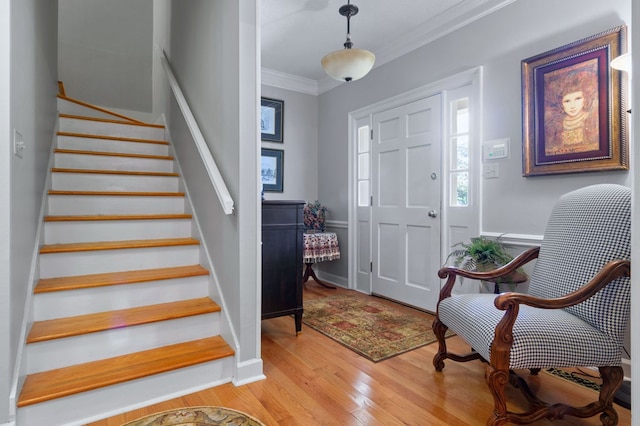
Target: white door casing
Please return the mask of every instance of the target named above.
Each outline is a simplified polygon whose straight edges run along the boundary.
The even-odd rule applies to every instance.
[[[372,289],[373,293],[431,311],[435,311],[439,293],[440,281],[437,275],[441,259],[440,251],[441,169],[441,128],[442,116],[441,95],[436,95],[373,115],[372,172],[372,238],[373,256]]]
[[[373,239],[372,216],[373,206],[364,200],[374,193],[373,183],[370,139],[367,144],[363,144],[363,135],[370,131],[374,115],[436,95],[440,95],[442,100],[441,165],[441,174],[438,179],[441,191],[440,212],[440,257],[439,266],[443,264],[448,254],[452,250],[451,245],[479,235],[482,212],[481,203],[481,172],[480,149],[482,137],[482,67],[475,67],[457,74],[367,106],[349,113],[349,237],[348,241],[349,265],[349,288],[368,294],[377,293],[373,286],[373,254],[378,253],[377,242]],[[450,205],[449,199],[453,190],[450,175],[453,171],[450,164],[453,147],[449,146],[453,137],[451,129],[452,114],[456,114],[451,107],[454,100],[469,97],[470,114],[469,163],[469,204],[465,207]],[[477,292],[478,288],[466,286],[456,286],[454,292]],[[369,161],[365,161],[368,155],[361,155],[363,145],[368,151]],[[363,165],[369,173],[368,177],[361,173]],[[415,306],[414,300],[408,303]]]

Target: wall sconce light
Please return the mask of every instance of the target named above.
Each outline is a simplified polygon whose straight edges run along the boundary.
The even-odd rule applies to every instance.
[[[625,53],[613,59],[610,64],[612,68],[617,70],[627,72],[630,76],[631,72],[631,53]]]
[[[632,73],[632,58],[630,53],[625,53],[613,59],[610,64],[611,68],[619,71],[626,72],[631,80]],[[626,112],[631,113],[631,108]]]

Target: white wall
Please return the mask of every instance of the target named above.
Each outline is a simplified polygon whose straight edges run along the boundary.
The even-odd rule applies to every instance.
[[[521,110],[521,60],[625,23],[630,24],[631,0],[565,0],[561,2],[549,0],[515,2],[482,19],[474,22],[394,61],[376,68],[362,80],[340,86],[319,96],[319,137],[318,141],[319,183],[318,196],[326,203],[335,207],[334,219],[347,221],[347,147],[348,129],[347,116],[349,112],[480,65],[484,67],[483,140],[510,138],[511,159],[500,161],[500,179],[483,180],[483,217],[482,230],[486,232],[529,234],[542,234],[551,207],[560,195],[573,189],[597,182],[630,183],[629,172],[586,173],[526,178],[522,177],[521,160],[522,127]]]
[[[278,149],[284,151],[283,182],[283,192],[265,192],[265,200],[299,200],[312,201],[317,199],[318,175],[318,101],[316,96],[268,86],[263,84],[261,96],[284,101],[284,120],[283,143],[262,142],[262,148]]]
[[[5,144],[4,149],[0,150],[0,424],[8,422],[10,416],[9,411],[9,399],[13,366],[15,358],[15,347],[12,343],[11,303],[10,250],[10,173],[11,151],[9,144]],[[11,62],[10,51],[10,2],[0,2],[0,58],[4,58],[0,62],[0,137],[5,140],[11,140],[10,105],[10,66]]]
[[[222,0],[171,1],[171,29],[169,59],[174,72],[235,202],[236,212],[231,216],[225,216],[217,202],[215,193],[175,106],[171,106],[169,121],[171,135],[203,233],[203,237],[208,247],[241,348],[236,358],[241,364],[260,358],[259,334],[260,330],[259,207],[258,175],[259,155],[258,115],[259,93],[258,81],[257,8],[255,0],[226,1]]]
[[[59,78],[64,82],[67,95],[80,100],[105,107],[136,111],[152,112],[152,86],[151,82],[152,66],[153,0],[59,0],[59,16],[60,28],[58,41],[59,55]]]
[[[10,246],[5,246],[7,240],[2,238],[0,277],[1,298],[0,307],[2,327],[0,333],[0,423],[7,422],[9,418],[9,394],[25,308],[25,301],[31,284],[30,279],[33,258],[37,245],[36,234],[46,174],[56,118],[57,68],[57,1],[45,0],[11,0],[10,5],[10,27],[6,19],[6,8],[4,4],[0,10],[3,21],[2,29],[11,28],[11,56],[2,63],[10,66],[11,72],[10,86],[5,88],[6,76],[4,68],[0,71],[3,97],[9,93],[11,110],[9,127],[4,123],[0,125],[4,139],[0,180],[2,187],[0,235],[5,236],[7,220],[10,219]],[[27,147],[22,159],[12,155],[12,142],[14,128],[22,134]],[[4,97],[0,112],[3,121],[8,116]],[[6,197],[10,184],[10,200]],[[8,35],[3,41],[9,40]]]
[[[161,62],[159,53],[164,50],[167,55],[170,55],[170,38],[171,34],[170,21],[170,13],[171,5],[170,0],[154,0],[153,7],[153,46],[152,89],[153,103],[152,114],[152,123],[162,118],[159,116],[168,110],[170,95],[170,90],[164,69]]]

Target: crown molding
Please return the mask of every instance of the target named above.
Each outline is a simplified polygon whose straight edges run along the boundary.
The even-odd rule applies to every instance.
[[[467,3],[462,13],[454,8],[449,9],[432,19],[428,25],[423,25],[392,41],[384,46],[376,52],[376,63],[374,68],[392,61],[404,55],[436,40],[492,13],[516,1],[516,0],[476,0]],[[490,7],[484,9],[486,3],[491,3]],[[478,12],[478,7],[483,7],[482,11]]]
[[[261,71],[261,84],[269,86],[304,93],[314,95],[318,95],[318,83],[314,80],[297,76],[295,75],[273,70],[272,69],[262,68]]]
[[[517,0],[474,0],[464,3],[462,14],[459,9],[451,8],[432,19],[428,25],[423,25],[385,45],[375,53],[376,61],[373,69],[383,65],[411,52],[496,11],[516,1]],[[281,72],[262,68],[262,83],[271,86],[311,94],[318,95],[326,92],[345,83],[326,76],[317,81]],[[480,13],[477,8],[481,8]]]

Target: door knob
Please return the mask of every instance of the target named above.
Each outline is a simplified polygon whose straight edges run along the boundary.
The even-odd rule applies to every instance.
[[[432,210],[428,212],[428,216],[432,218],[436,218],[437,216],[437,212],[434,210]]]

